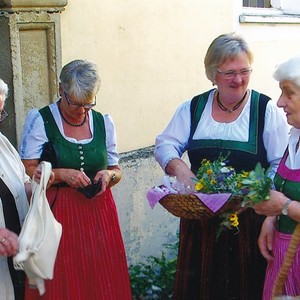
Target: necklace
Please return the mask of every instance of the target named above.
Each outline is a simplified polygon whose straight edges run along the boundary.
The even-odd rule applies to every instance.
[[[231,109],[226,108],[220,100],[219,97],[219,91],[217,94],[217,103],[219,107],[222,110],[226,112],[231,113],[240,107],[244,100],[247,94],[247,90],[246,92],[241,100],[236,103]]]
[[[60,103],[58,103],[58,106],[59,112],[63,120],[69,125],[75,127],[79,127],[83,125],[85,123],[86,119],[86,115],[85,113],[84,118],[82,122],[77,124],[72,123],[67,120],[63,115],[60,107]]]

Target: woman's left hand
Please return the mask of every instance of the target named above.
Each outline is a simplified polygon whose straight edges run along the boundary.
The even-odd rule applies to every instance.
[[[0,228],[0,256],[11,256],[16,255],[18,248],[18,236],[13,232],[5,228]]]
[[[110,187],[118,182],[121,178],[121,171],[119,168],[115,168],[113,169],[101,170],[97,172],[94,178],[94,183],[98,182],[100,180],[102,184],[101,187],[101,191],[97,194],[101,194],[109,187]]]

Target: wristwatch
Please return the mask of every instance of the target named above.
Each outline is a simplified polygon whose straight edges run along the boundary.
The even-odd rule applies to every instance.
[[[292,200],[288,198],[282,209],[282,214],[284,215],[288,215],[288,208],[290,204],[292,201]]]
[[[110,181],[114,182],[116,178],[116,174],[114,171],[113,174],[110,180]]]

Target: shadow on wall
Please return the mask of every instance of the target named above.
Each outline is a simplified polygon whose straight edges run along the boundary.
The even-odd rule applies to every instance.
[[[123,177],[121,182],[112,189],[115,199],[127,254],[128,264],[135,264],[139,262],[145,261],[145,257],[152,256],[161,256],[164,244],[176,242],[178,238],[176,235],[179,225],[179,219],[166,211],[159,203],[152,210],[146,197],[147,190],[156,185],[160,185],[164,173],[155,159],[153,155],[154,147],[152,146],[147,148],[121,154],[119,163],[123,171]]]

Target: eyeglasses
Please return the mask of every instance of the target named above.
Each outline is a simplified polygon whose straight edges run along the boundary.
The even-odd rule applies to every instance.
[[[8,116],[8,113],[3,109],[0,113],[0,123],[4,121]]]
[[[250,69],[242,69],[242,70],[238,72],[232,71],[228,71],[224,72],[226,71],[217,70],[217,72],[225,77],[225,79],[231,80],[235,78],[238,74],[239,75],[244,78],[248,77],[251,74],[252,70],[252,69],[248,68]]]
[[[68,104],[68,106],[72,107],[73,109],[77,109],[81,107],[83,107],[85,109],[90,109],[96,105],[96,96],[95,99],[94,103],[84,104],[80,105],[82,104],[76,104],[71,102],[68,96],[64,90],[64,95],[66,100]]]

